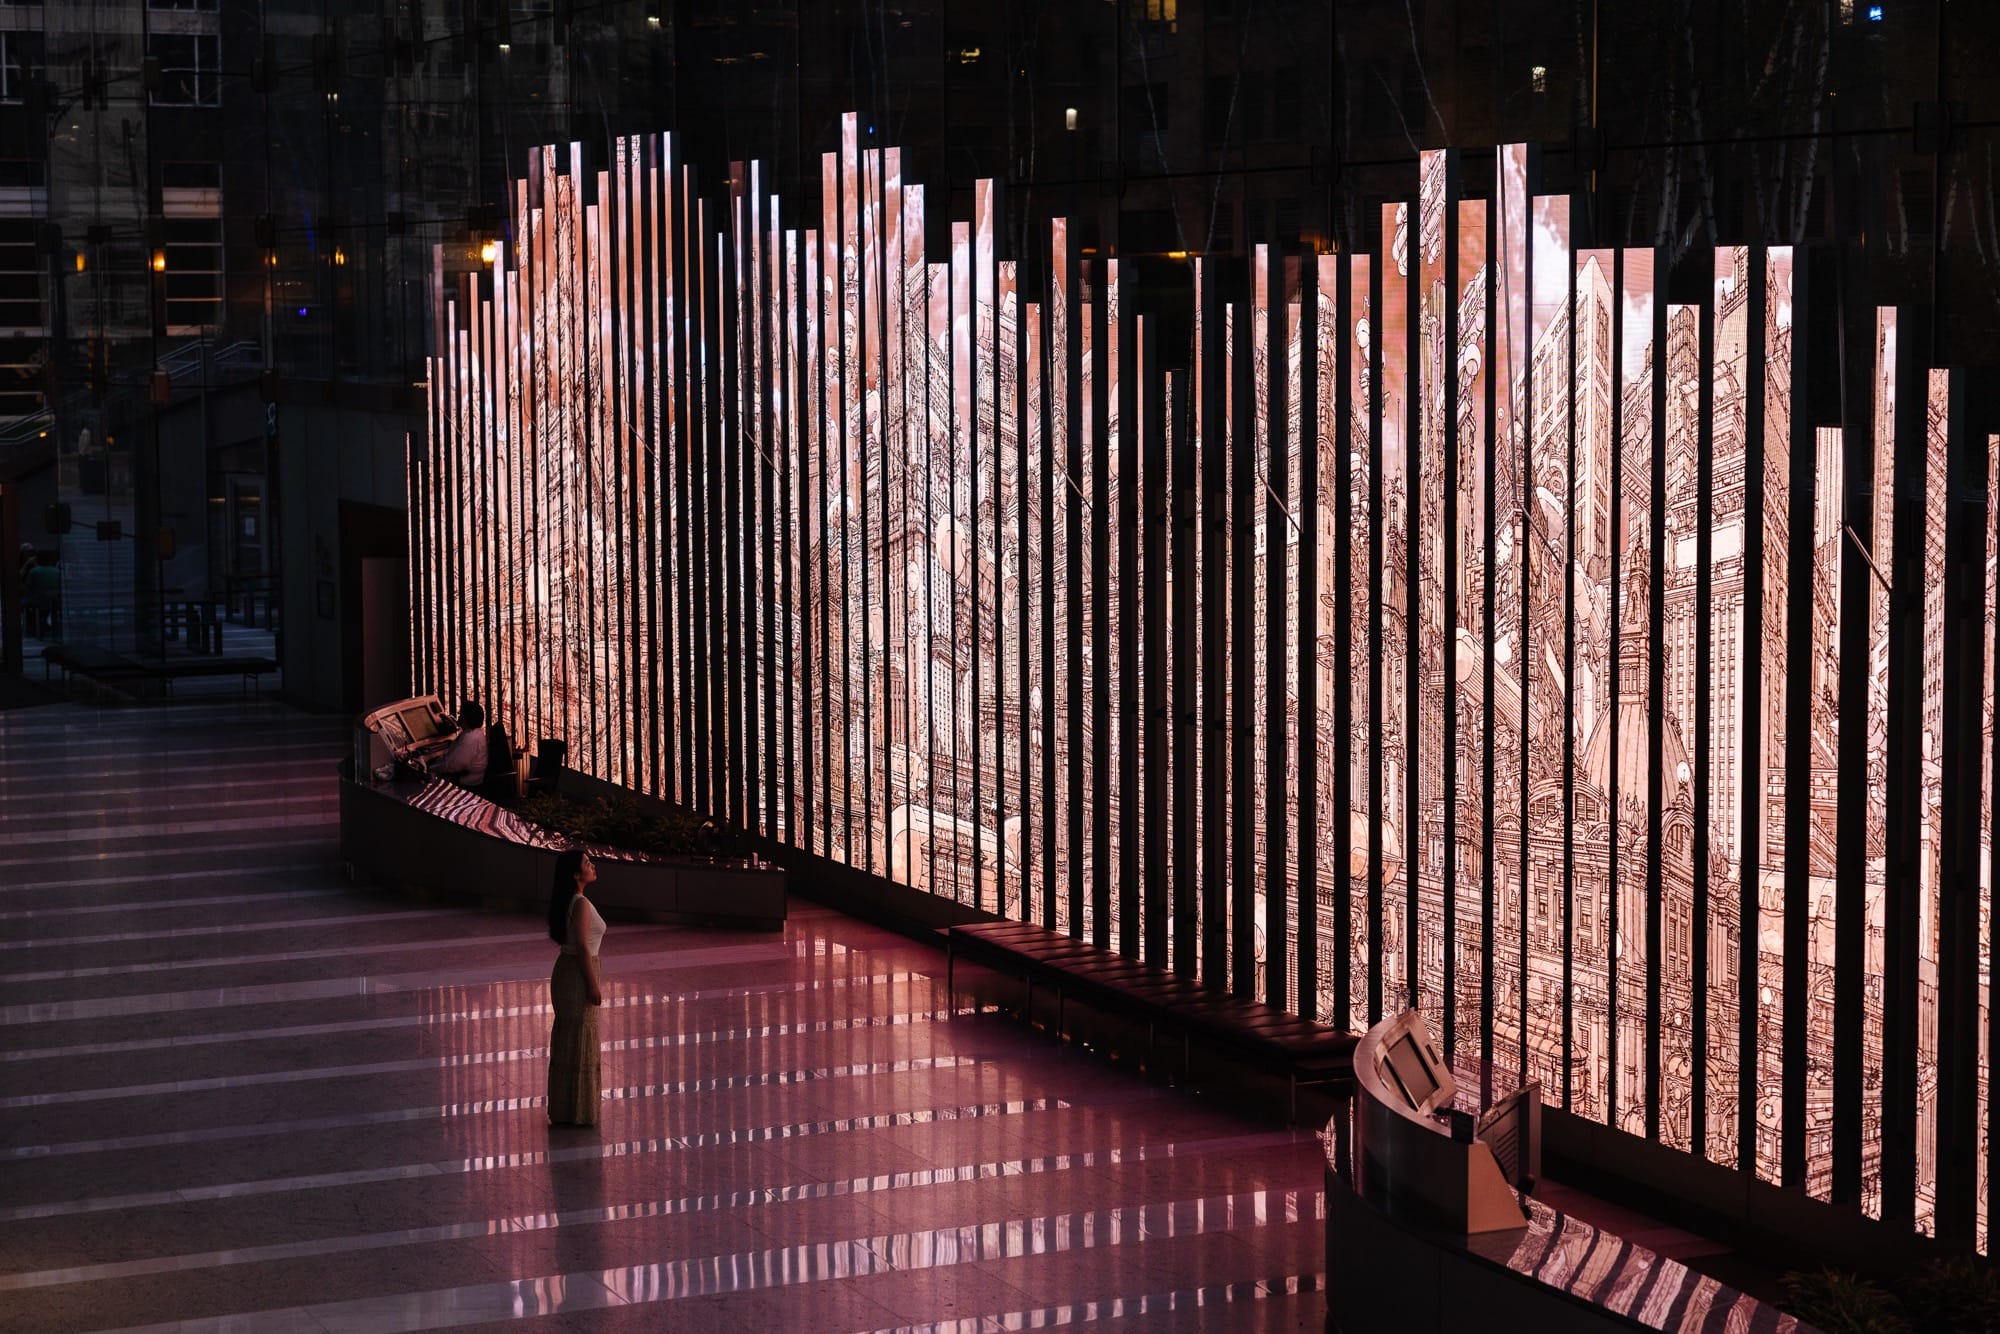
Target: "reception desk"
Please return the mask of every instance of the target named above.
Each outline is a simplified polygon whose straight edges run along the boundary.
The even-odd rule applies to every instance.
[[[440,780],[401,776],[380,784],[353,781],[351,761],[342,763],[340,802],[342,856],[351,871],[427,892],[537,909],[546,905],[558,853],[571,844],[471,791]],[[590,897],[602,909],[648,918],[779,930],[787,916],[786,870],[755,860],[649,856],[587,844],[599,872]]]
[[[1509,1183],[1532,1179],[1535,1128],[1516,1122],[1532,1089],[1508,1088],[1505,1079],[1465,1062],[1443,1081],[1445,1097],[1423,1086],[1420,1068],[1405,1084],[1383,1053],[1401,1016],[1372,1028],[1355,1051],[1354,1093],[1325,1131],[1329,1329],[1424,1334],[1469,1330],[1575,1331],[1579,1334],[1624,1330],[1808,1333],[1797,1319],[1614,1233],[1558,1211]],[[1464,1132],[1497,1106],[1501,1115],[1487,1117],[1485,1140]]]

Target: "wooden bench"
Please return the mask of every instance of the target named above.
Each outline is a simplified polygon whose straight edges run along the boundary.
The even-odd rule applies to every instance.
[[[1024,980],[1028,1007],[1037,983],[1053,988],[1057,998],[1056,1034],[1063,1034],[1063,1003],[1068,995],[1105,1012],[1147,1023],[1149,1060],[1158,1027],[1180,1034],[1185,1078],[1193,1038],[1214,1043],[1241,1062],[1286,1076],[1290,1087],[1290,1114],[1295,1124],[1299,1086],[1344,1083],[1352,1079],[1352,1058],[1359,1037],[1255,1001],[1234,997],[1156,967],[1027,922],[992,922],[947,927],[947,988],[955,1009],[955,963],[960,956]]]

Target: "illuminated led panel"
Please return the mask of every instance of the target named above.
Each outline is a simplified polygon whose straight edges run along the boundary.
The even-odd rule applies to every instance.
[[[868,759],[870,749],[864,577],[867,497],[860,424],[863,388],[861,282],[863,263],[857,115],[842,115],[834,234],[835,256],[830,272],[837,345],[838,399],[833,420],[837,434],[840,565],[839,583],[842,710],[841,794],[845,807],[840,819],[847,864],[868,868],[871,858],[870,801]]]
[[[1235,891],[1241,881],[1234,857],[1248,831],[1239,829],[1238,807],[1246,808],[1254,795],[1236,784],[1235,739],[1241,724],[1234,707],[1235,620],[1243,610],[1236,595],[1235,572],[1243,557],[1235,549],[1232,470],[1236,455],[1238,379],[1236,367],[1237,303],[1218,300],[1215,304],[1220,330],[1218,363],[1210,368],[1217,380],[1218,417],[1209,421],[1203,442],[1204,494],[1204,584],[1197,598],[1215,605],[1214,613],[1203,608],[1204,631],[1214,636],[1213,648],[1204,640],[1203,709],[1207,732],[1203,771],[1206,811],[1204,816],[1202,898],[1203,977],[1219,988],[1232,984],[1229,928]]]
[[[922,804],[914,803],[911,819],[911,884],[947,896],[955,883],[949,844],[933,826],[944,815],[944,795],[951,780],[950,768],[954,686],[953,611],[948,515],[952,412],[948,337],[950,314],[950,266],[946,263],[925,264],[924,429],[921,473],[917,504],[922,520],[920,553],[923,633],[921,730],[916,745],[923,768]]]
[[[780,199],[770,194],[761,241],[763,255],[759,270],[764,287],[762,347],[765,369],[758,382],[764,397],[761,446],[751,465],[760,480],[756,540],[749,545],[758,562],[758,680],[760,831],[770,837],[779,837],[784,805],[780,790],[787,768],[784,754],[786,734],[782,704],[784,685],[782,557],[782,500],[787,453],[786,424],[792,399],[784,382],[783,340],[786,329],[783,268],[784,231],[780,222]]]
[[[1045,551],[1046,583],[1053,626],[1052,656],[1046,664],[1045,739],[1053,755],[1052,782],[1046,795],[1048,810],[1047,845],[1052,854],[1046,888],[1054,906],[1053,925],[1068,931],[1072,921],[1071,865],[1077,850],[1071,846],[1071,805],[1075,797],[1069,781],[1073,712],[1081,705],[1071,651],[1078,619],[1072,608],[1071,577],[1078,520],[1069,398],[1070,290],[1068,220],[1052,220],[1050,245],[1051,279],[1046,314],[1046,399],[1050,521]]]
[[[1137,672],[1126,684],[1134,748],[1125,755],[1123,797],[1131,806],[1121,814],[1120,836],[1140,874],[1129,879],[1120,903],[1121,923],[1130,920],[1134,954],[1161,968],[1171,965],[1165,937],[1168,884],[1169,787],[1161,777],[1169,771],[1171,751],[1165,743],[1171,684],[1165,608],[1171,605],[1171,572],[1164,558],[1169,530],[1165,430],[1152,394],[1161,381],[1156,361],[1159,344],[1157,315],[1141,314],[1132,320],[1134,383],[1128,386],[1135,409],[1134,419],[1121,422],[1122,457],[1132,461],[1135,472],[1121,475],[1120,486],[1133,526],[1125,533],[1131,582],[1118,614],[1134,613],[1121,629]]]
[[[891,736],[887,672],[887,579],[886,516],[888,477],[884,467],[884,384],[885,272],[888,247],[885,163],[882,149],[861,151],[858,178],[858,365],[855,369],[857,407],[853,423],[859,505],[855,517],[859,575],[857,602],[860,611],[859,678],[864,686],[860,761],[865,770],[863,807],[868,826],[863,843],[863,866],[878,875],[886,871],[887,823],[889,814],[888,752]]]
[[[2000,605],[2000,434],[1986,439],[1986,523],[1984,541],[1982,616],[1983,622],[1982,718],[1980,827],[1981,845],[1978,863],[1981,902],[1992,902],[1994,841],[1993,814],[1995,793],[1993,759],[1995,711],[1996,632],[1996,605]],[[1982,1129],[1988,1125],[1991,1090],[1990,1034],[1993,943],[1990,938],[1982,942],[1979,957],[1981,983],[1987,997],[1978,1005],[1977,1044],[1979,1063],[1976,1126],[1981,1128],[1976,1191],[1976,1247],[1981,1254],[1989,1253],[1988,1189],[1992,1166],[1992,1146]]]
[[[801,804],[808,843],[825,856],[836,856],[832,801],[834,740],[839,734],[829,679],[837,664],[830,653],[829,534],[832,527],[829,499],[827,407],[828,403],[823,267],[825,247],[818,229],[808,229],[802,235],[804,330],[801,418],[805,493],[801,509],[807,517],[801,535],[805,557],[804,664],[807,726],[801,738],[809,744],[799,771],[803,795]]]
[[[1837,917],[1836,853],[1838,822],[1838,755],[1839,645],[1841,641],[1840,598],[1848,541],[1845,530],[1845,440],[1839,428],[1820,427],[1814,432],[1811,623],[1806,628],[1810,653],[1809,803],[1810,956],[1808,962],[1806,1128],[1807,1192],[1817,1199],[1832,1198],[1835,953]]]
[[[748,546],[755,532],[756,458],[762,446],[760,291],[758,272],[760,216],[753,162],[749,191],[741,191],[741,174],[734,177],[732,242],[734,270],[734,384],[730,387],[735,416],[733,447],[728,453],[725,501],[731,510],[725,529],[730,588],[729,619],[730,726],[733,734],[730,779],[731,802],[738,822],[754,828],[756,761],[759,748],[755,707],[756,657],[759,648],[754,569]]]
[[[1749,383],[1749,251],[1728,245],[1715,251],[1713,273],[1714,359],[1710,378],[1712,430],[1707,608],[1708,668],[1707,811],[1696,816],[1706,821],[1708,868],[1695,867],[1707,914],[1707,956],[1694,962],[1706,1002],[1705,1156],[1724,1165],[1738,1166],[1738,951],[1746,945],[1741,936],[1742,811],[1749,777],[1742,763],[1744,710],[1760,703],[1744,673],[1747,662],[1744,642],[1748,524],[1756,519],[1747,509],[1747,395],[1762,388]]]
[[[571,146],[569,172],[560,171],[553,151],[545,159],[545,187],[553,183],[555,199],[550,228],[555,305],[553,335],[558,352],[552,405],[556,415],[554,488],[557,492],[560,541],[551,588],[555,614],[546,624],[567,629],[550,646],[558,717],[582,768],[598,773],[597,737],[588,722],[592,619],[587,595],[595,573],[590,567],[583,482],[588,454],[587,372],[582,325],[583,258],[580,243],[580,148]]]
[[[944,793],[949,841],[940,840],[940,852],[948,854],[950,894],[961,903],[972,903],[976,878],[973,856],[977,814],[972,805],[975,784],[972,738],[978,722],[972,688],[974,655],[973,603],[976,568],[973,552],[973,490],[976,485],[973,431],[974,398],[972,332],[973,254],[971,228],[963,222],[952,223],[948,338],[951,432],[945,486],[945,508],[941,516],[943,556],[950,587],[950,700],[947,783]]]
[[[1380,943],[1380,927],[1372,917],[1369,878],[1373,856],[1387,857],[1373,784],[1370,742],[1379,718],[1378,701],[1370,698],[1368,660],[1370,655],[1375,561],[1370,538],[1374,531],[1373,472],[1376,467],[1369,420],[1370,388],[1374,375],[1370,256],[1354,256],[1349,259],[1351,302],[1342,336],[1351,339],[1350,388],[1352,409],[1338,436],[1349,455],[1348,540],[1350,670],[1339,688],[1349,691],[1350,822],[1350,865],[1345,869],[1349,895],[1350,1027],[1362,1027],[1378,1018],[1366,1009],[1372,958]]]
[[[658,489],[655,576],[659,581],[659,674],[662,698],[663,760],[668,776],[665,792],[674,802],[689,803],[686,714],[687,695],[679,665],[685,648],[682,615],[680,536],[684,519],[679,476],[684,437],[681,422],[684,380],[680,372],[679,299],[681,284],[675,259],[678,211],[672,136],[661,136],[658,160],[649,171],[648,190],[653,203],[654,225],[648,248],[657,265],[653,315],[655,374],[655,468]]]
[[[1616,1125],[1636,1135],[1647,1135],[1651,1108],[1645,1073],[1658,1036],[1650,1024],[1647,1007],[1651,930],[1655,917],[1650,898],[1648,867],[1653,838],[1651,672],[1652,563],[1660,541],[1653,495],[1653,392],[1659,370],[1652,345],[1655,313],[1653,253],[1637,249],[1624,252],[1619,293],[1622,321],[1616,362],[1621,419],[1615,513],[1611,659],[1615,674],[1616,710],[1608,715],[1601,758],[1595,747],[1586,749],[1586,772],[1602,774],[1612,825],[1607,872],[1617,896],[1612,947],[1616,968]],[[1663,794],[1680,781],[1662,773],[1658,783]]]
[[[1266,917],[1266,931],[1283,930],[1286,942],[1277,995],[1286,1009],[1313,1014],[1299,993],[1300,931],[1313,929],[1314,888],[1319,882],[1301,857],[1301,817],[1314,818],[1313,810],[1301,811],[1301,747],[1314,744],[1304,733],[1300,645],[1316,632],[1315,610],[1305,601],[1301,565],[1306,525],[1316,522],[1316,497],[1307,496],[1302,421],[1302,385],[1306,357],[1312,354],[1311,334],[1302,323],[1303,308],[1296,289],[1287,293],[1284,308],[1284,441],[1279,457],[1282,468],[1282,540],[1284,544],[1284,621],[1279,631],[1283,684],[1281,717],[1284,788],[1282,827],[1288,831],[1282,880],[1285,902],[1278,922]],[[1314,281],[1309,268],[1301,273],[1304,281]]]
[[[1456,925],[1458,941],[1479,942],[1488,926],[1485,848],[1493,810],[1493,791],[1484,777],[1487,751],[1486,666],[1486,606],[1490,581],[1491,526],[1487,498],[1491,477],[1491,451],[1487,432],[1490,389],[1487,230],[1489,205],[1483,200],[1458,201],[1458,241],[1452,309],[1444,316],[1458,321],[1457,363],[1448,372],[1456,376],[1457,397],[1450,448],[1457,450],[1457,532],[1445,535],[1458,569],[1457,601],[1449,662],[1456,683],[1457,737],[1452,763],[1456,811]],[[1476,1036],[1491,1000],[1484,988],[1482,955],[1461,948],[1454,982],[1457,995],[1457,1049],[1477,1051]]]
[[[464,598],[468,613],[468,655],[458,694],[461,699],[478,696],[490,659],[490,599],[488,595],[486,537],[492,531],[491,498],[492,419],[488,393],[491,371],[488,350],[491,344],[490,307],[482,298],[480,275],[470,275],[465,290],[467,400],[463,449],[465,540],[462,550]]]
[[[987,815],[1001,788],[1001,708],[996,688],[1001,680],[999,653],[1002,612],[998,591],[997,537],[1001,524],[995,480],[1000,452],[996,299],[994,184],[983,178],[975,184],[975,215],[972,230],[972,315],[968,329],[972,363],[971,404],[966,420],[971,436],[966,479],[969,517],[966,534],[971,600],[969,635],[971,677],[969,735],[972,776],[965,817],[972,826],[972,901],[984,911],[993,908],[1002,889],[1002,847],[998,822]]]
[[[1101,940],[1094,887],[1100,849],[1092,838],[1097,813],[1109,799],[1107,775],[1097,761],[1096,744],[1102,725],[1097,700],[1097,610],[1103,571],[1096,567],[1094,538],[1103,516],[1103,497],[1097,493],[1096,368],[1097,307],[1094,302],[1079,300],[1076,311],[1076,413],[1070,420],[1072,473],[1077,521],[1068,553],[1078,573],[1070,584],[1074,597],[1071,614],[1072,637],[1078,645],[1070,743],[1081,762],[1079,786],[1070,794],[1070,842],[1072,891],[1079,901],[1080,936],[1095,941]]]
[[[995,525],[991,533],[995,657],[992,767],[996,777],[994,800],[1000,878],[994,898],[995,910],[1009,919],[1020,919],[1023,910],[1022,847],[1026,771],[1023,762],[1026,747],[1023,681],[1026,621],[1023,611],[1022,527],[1024,518],[1022,465],[1021,398],[1023,388],[1016,336],[1021,317],[1018,290],[1018,265],[1013,261],[999,261],[996,267],[993,424],[996,459]]]
[[[626,658],[622,621],[623,575],[616,532],[622,513],[618,490],[622,473],[609,417],[611,372],[608,240],[606,210],[601,203],[585,207],[578,256],[583,267],[582,333],[585,356],[582,384],[586,417],[580,428],[589,445],[582,513],[587,535],[589,638],[586,649],[588,733],[592,772],[624,783],[618,747],[613,744],[613,719],[626,696],[616,677]],[[612,197],[608,174],[599,172],[596,179],[600,200]]]
[[[845,271],[841,248],[841,155],[823,152],[817,281],[819,374],[818,502],[821,522],[818,621],[821,660],[819,674],[822,765],[815,784],[820,790],[820,817],[830,845],[828,855],[841,862],[851,862],[853,797],[849,756],[853,739],[848,710],[850,688],[847,652],[847,451],[843,414],[845,321],[842,284]]]
[[[1123,812],[1138,812],[1138,792],[1124,789],[1120,722],[1131,704],[1121,677],[1122,615],[1127,592],[1123,585],[1119,546],[1124,539],[1119,498],[1126,481],[1120,474],[1119,349],[1119,267],[1116,259],[1105,260],[1099,343],[1103,351],[1104,377],[1092,387],[1106,424],[1103,438],[1095,442],[1091,464],[1095,524],[1105,562],[1092,582],[1093,684],[1104,692],[1092,712],[1095,745],[1090,763],[1098,782],[1093,806],[1094,885],[1104,886],[1107,915],[1102,928],[1109,948],[1118,949],[1127,924],[1137,933],[1138,894],[1134,893],[1130,916],[1121,909],[1125,887],[1122,878]]]
[[[1252,689],[1249,817],[1252,912],[1249,919],[1232,922],[1233,936],[1250,936],[1255,964],[1254,995],[1265,994],[1263,971],[1269,954],[1262,925],[1267,921],[1266,879],[1270,856],[1267,816],[1271,796],[1265,757],[1273,723],[1270,694],[1267,690],[1270,644],[1268,597],[1271,563],[1282,556],[1283,535],[1270,530],[1266,500],[1272,481],[1272,444],[1269,431],[1270,371],[1269,359],[1270,248],[1261,242],[1252,250],[1247,326],[1238,330],[1239,353],[1250,358],[1250,441],[1252,470],[1258,484],[1248,501],[1251,518],[1249,633]]]
[[[1187,372],[1176,370],[1162,374],[1161,486],[1167,530],[1160,545],[1163,564],[1161,609],[1163,614],[1161,695],[1168,724],[1160,730],[1164,752],[1161,762],[1170,775],[1161,805],[1163,824],[1157,835],[1167,873],[1162,887],[1165,951],[1154,961],[1181,971],[1193,937],[1180,933],[1179,916],[1190,897],[1187,869],[1196,859],[1181,856],[1184,813],[1195,804],[1192,794],[1192,766],[1187,764],[1190,709],[1184,709],[1192,677],[1181,609],[1183,602],[1191,603],[1193,585],[1186,572],[1193,567],[1186,553],[1196,538],[1185,516],[1188,511],[1181,470],[1188,443],[1182,427],[1186,414],[1176,408],[1187,396]]]
[[[1408,422],[1410,415],[1409,319],[1412,255],[1408,204],[1382,206],[1381,304],[1375,330],[1380,413],[1380,598],[1379,613],[1381,692],[1379,701],[1382,876],[1379,931],[1383,1013],[1400,1010],[1415,980],[1408,975],[1407,932],[1415,929],[1412,888],[1423,870],[1423,832],[1413,825],[1408,800],[1410,767],[1409,692],[1412,688],[1408,630],[1416,597],[1407,577],[1411,532]]]
[[[799,337],[800,257],[798,232],[788,227],[781,238],[779,282],[782,317],[777,333],[782,387],[778,414],[780,461],[779,608],[782,761],[775,782],[784,785],[778,837],[795,846],[809,846],[809,836],[800,819],[803,809],[800,781],[802,746],[807,733],[801,689],[804,587],[801,562],[804,528],[801,512],[805,473],[801,456],[805,417],[800,366],[803,351]]]
[[[1943,792],[1945,598],[1947,515],[1946,471],[1949,410],[1949,372],[1932,368],[1927,375],[1923,527],[1921,540],[1923,653],[1920,686],[1921,719],[1917,949],[1918,989],[1916,1224],[1921,1232],[1934,1233],[1938,1175],[1937,1126],[1939,999],[1939,947]]]
[[[1526,504],[1533,491],[1528,474],[1528,282],[1529,214],[1526,147],[1512,144],[1497,152],[1499,206],[1495,239],[1495,338],[1494,541],[1490,568],[1492,692],[1488,707],[1493,739],[1492,777],[1495,941],[1494,990],[1490,1038],[1495,1061],[1505,1067],[1526,1066],[1529,932],[1525,808],[1526,746],[1524,696],[1527,651],[1525,642]]]
[[[1418,406],[1418,429],[1410,471],[1416,486],[1406,539],[1415,546],[1417,578],[1409,614],[1415,618],[1416,652],[1410,689],[1415,696],[1419,723],[1409,761],[1415,769],[1418,803],[1409,826],[1415,831],[1407,871],[1416,894],[1409,928],[1417,937],[1420,972],[1416,982],[1420,1003],[1443,1023],[1446,947],[1444,929],[1448,831],[1447,804],[1457,770],[1455,758],[1446,754],[1444,720],[1447,707],[1447,611],[1445,600],[1447,439],[1447,333],[1456,305],[1446,286],[1447,154],[1431,150],[1420,157],[1420,205],[1414,233],[1404,239],[1417,250],[1405,262],[1417,276],[1418,360],[1409,381]],[[1462,873],[1452,858],[1453,878]]]
[[[926,521],[927,475],[920,465],[928,456],[929,411],[926,397],[930,315],[930,275],[923,248],[924,190],[910,183],[902,188],[897,271],[890,290],[897,319],[897,376],[888,398],[894,448],[889,477],[890,550],[886,559],[892,596],[891,705],[892,719],[888,870],[889,878],[911,885],[920,847],[913,816],[927,805],[929,788],[929,688],[928,607],[930,534]],[[928,873],[927,835],[922,863]]]
[[[1567,1008],[1572,998],[1569,839],[1565,762],[1575,716],[1568,697],[1566,616],[1571,555],[1569,449],[1571,387],[1570,340],[1573,324],[1569,298],[1571,275],[1567,198],[1539,196],[1533,200],[1530,267],[1530,351],[1524,412],[1528,427],[1523,503],[1523,585],[1527,631],[1520,672],[1525,696],[1526,831],[1528,864],[1527,923],[1527,1071],[1558,1104],[1572,1102],[1571,1072],[1591,1054],[1565,1053]]]
[[[1023,412],[1027,432],[1021,488],[1023,514],[1021,560],[1025,610],[1022,627],[1027,684],[1023,704],[1022,808],[1021,823],[1023,919],[1051,923],[1055,919],[1050,897],[1053,892],[1050,794],[1053,786],[1050,655],[1053,628],[1048,553],[1052,521],[1052,462],[1046,449],[1045,347],[1042,303],[1026,302],[1022,310]]]
[[[1881,1071],[1884,1057],[1883,954],[1886,879],[1883,857],[1875,852],[1886,844],[1885,815],[1888,804],[1889,603],[1893,584],[1893,516],[1895,504],[1894,428],[1896,407],[1897,311],[1883,307],[1877,312],[1873,452],[1873,519],[1869,547],[1874,578],[1870,581],[1867,638],[1867,716],[1863,723],[1867,758],[1866,847],[1871,851],[1865,862],[1867,966],[1873,977],[1864,994],[1863,1071]],[[1870,1088],[1865,1081],[1862,1102],[1862,1202],[1864,1211],[1875,1218],[1882,1216],[1881,1175],[1883,1088],[1879,1079]]]
[[[629,140],[626,164],[629,223],[627,292],[630,348],[628,422],[635,459],[635,502],[633,511],[635,644],[634,689],[642,693],[643,720],[633,741],[639,755],[642,790],[659,793],[665,789],[663,647],[659,531],[663,513],[660,470],[659,279],[657,260],[655,164],[659,150],[657,135]]]
[[[1201,797],[1189,799],[1192,855],[1199,871],[1181,870],[1186,885],[1187,910],[1177,914],[1177,962],[1185,956],[1182,973],[1203,977],[1208,967],[1206,918],[1212,868],[1208,824],[1213,813],[1210,787],[1219,783],[1211,768],[1218,719],[1211,716],[1212,701],[1208,697],[1207,645],[1210,637],[1204,606],[1212,583],[1207,564],[1214,554],[1209,511],[1208,443],[1211,424],[1208,408],[1212,378],[1222,373],[1220,364],[1210,365],[1207,353],[1212,341],[1208,329],[1213,312],[1209,288],[1213,267],[1203,258],[1194,261],[1193,341],[1194,361],[1191,371],[1191,494],[1189,504],[1189,613],[1186,619],[1187,657],[1191,667],[1188,694],[1196,727],[1186,734],[1189,742],[1179,762],[1193,774],[1188,786]]]
[[[1658,962],[1661,997],[1659,1138],[1673,1147],[1691,1149],[1695,1058],[1692,1014],[1696,996],[1694,860],[1696,818],[1694,790],[1698,643],[1700,397],[1700,307],[1670,304],[1667,316],[1665,419],[1656,425],[1655,436],[1664,452],[1666,506],[1661,519],[1665,577],[1658,591],[1663,640],[1655,647],[1662,660],[1660,868],[1663,955]]]
[[[1583,249],[1574,254],[1571,348],[1574,360],[1570,397],[1570,620],[1572,631],[1570,686],[1572,816],[1571,1027],[1573,1032],[1572,1111],[1600,1122],[1609,1119],[1613,1000],[1610,990],[1610,958],[1615,924],[1611,918],[1610,857],[1616,839],[1610,800],[1609,758],[1616,701],[1611,682],[1615,533],[1614,467],[1618,452],[1613,409],[1618,375],[1614,342],[1615,256],[1611,250]]]
[[[1793,772],[1794,749],[1807,743],[1785,737],[1791,686],[1787,679],[1787,647],[1789,643],[1791,460],[1794,343],[1793,250],[1774,246],[1764,256],[1766,274],[1761,635],[1756,646],[1762,687],[1758,699],[1739,702],[1746,738],[1757,728],[1758,769],[1745,782],[1754,844],[1750,861],[1757,871],[1758,922],[1744,932],[1744,947],[1757,950],[1758,988],[1754,1002],[1757,1019],[1756,1142],[1749,1163],[1764,1180],[1777,1181],[1781,1177],[1784,1025],[1784,840],[1788,779]]]

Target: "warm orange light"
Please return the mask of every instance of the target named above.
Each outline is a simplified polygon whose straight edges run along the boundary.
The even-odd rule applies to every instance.
[[[164,272],[167,267],[167,257],[164,249],[156,249],[152,256],[152,267],[155,272]]]
[[[481,262],[490,265],[496,261],[498,253],[498,242],[491,240],[487,240],[481,245],[479,253]]]
[[[74,265],[75,271],[80,273],[85,271],[86,267],[86,259],[85,254],[79,251],[74,255]]]
[[[343,248],[337,247],[333,253],[333,263],[337,266],[343,266],[348,262]]]

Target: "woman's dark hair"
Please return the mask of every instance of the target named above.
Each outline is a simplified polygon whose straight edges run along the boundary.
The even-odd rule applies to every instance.
[[[461,729],[468,730],[484,725],[486,715],[481,705],[468,699],[462,705],[458,720]]]
[[[567,923],[572,903],[577,893],[577,880],[585,853],[580,849],[571,849],[558,853],[549,903],[549,934],[558,945],[567,944]]]

